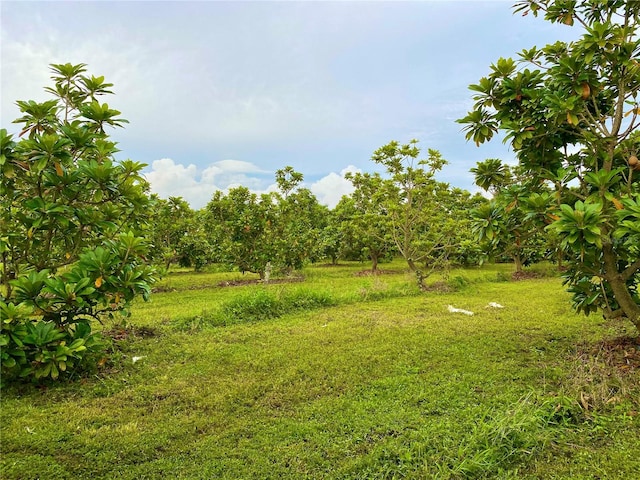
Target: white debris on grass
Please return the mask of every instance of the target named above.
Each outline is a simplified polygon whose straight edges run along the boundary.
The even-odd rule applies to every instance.
[[[503,308],[505,307],[500,304],[495,302],[490,302],[488,305],[488,307],[497,308]]]
[[[136,356],[132,357],[132,363],[135,363],[146,357],[147,356]]]
[[[460,313],[471,316],[475,313],[467,310],[456,308],[451,305],[448,305],[448,311],[452,313]]]

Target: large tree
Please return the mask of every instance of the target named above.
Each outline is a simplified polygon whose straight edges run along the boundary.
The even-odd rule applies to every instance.
[[[638,294],[640,259],[640,173],[637,156],[640,149],[638,93],[640,87],[640,41],[638,37],[640,2],[588,0],[527,0],[516,3],[515,10],[523,14],[542,15],[548,21],[582,29],[580,39],[569,43],[562,42],[522,51],[517,61],[500,58],[492,67],[489,75],[470,87],[476,93],[474,109],[458,122],[465,124],[466,136],[478,144],[488,141],[501,129],[517,155],[521,168],[531,176],[548,181],[564,201],[550,213],[555,220],[548,228],[557,233],[571,261],[566,281],[574,297],[574,307],[587,313],[601,309],[607,317],[625,316],[640,330],[640,300]]]
[[[102,96],[111,93],[103,77],[87,76],[84,64],[76,65],[51,65],[54,85],[47,89],[55,98],[44,102],[17,101],[23,116],[13,122],[21,125],[17,139],[3,128],[0,132],[0,168],[2,172],[0,187],[0,299],[2,370],[4,380],[15,376],[56,378],[61,374],[89,366],[99,348],[99,343],[92,330],[93,321],[121,312],[126,313],[133,298],[139,294],[148,297],[154,271],[146,265],[147,244],[140,235],[146,231],[147,183],[139,172],[145,165],[128,160],[117,162],[113,156],[118,150],[105,131],[107,127],[119,127],[126,123],[118,111],[97,100]]]
[[[261,195],[251,192],[245,187],[232,188],[227,194],[217,191],[206,207],[205,215],[210,244],[214,246],[214,255],[218,261],[236,266],[243,272],[254,272],[264,278],[268,269],[285,273],[301,268],[306,261],[310,260],[316,248],[317,238],[326,221],[326,208],[319,205],[315,197],[308,189],[298,188],[304,177],[289,166],[276,172],[276,180],[279,191]]]
[[[548,208],[552,198],[547,186],[538,179],[520,175],[517,168],[512,169],[497,159],[487,159],[470,170],[475,176],[475,183],[485,190],[493,194],[492,200],[470,211],[473,221],[473,228],[486,250],[493,256],[504,255],[510,257],[514,263],[516,274],[522,273],[525,264],[542,257],[542,250],[545,246],[542,229],[549,223]]]
[[[451,193],[448,184],[436,180],[435,175],[447,163],[437,150],[429,149],[427,158],[421,159],[421,150],[416,139],[406,144],[393,141],[376,150],[372,156],[372,161],[384,167],[388,176],[383,180],[373,196],[386,213],[389,224],[387,232],[397,249],[406,261],[410,270],[416,273],[420,286],[429,273],[448,264],[448,257],[455,240],[456,227],[451,209],[456,207],[447,201]]]

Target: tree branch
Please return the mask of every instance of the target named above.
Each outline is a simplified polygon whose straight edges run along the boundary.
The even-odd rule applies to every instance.
[[[624,270],[621,274],[621,276],[625,281],[629,279],[639,270],[640,270],[640,259],[638,259]]]

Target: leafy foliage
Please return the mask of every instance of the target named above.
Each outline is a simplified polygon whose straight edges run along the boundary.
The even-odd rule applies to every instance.
[[[154,249],[152,257],[154,262],[162,264],[167,271],[174,262],[184,267],[193,267],[197,271],[212,261],[212,249],[207,240],[201,211],[194,212],[186,201],[180,197],[170,197],[166,200],[152,195],[153,222],[151,236]]]
[[[349,176],[356,189],[353,196],[358,202],[359,209],[352,218],[352,225],[356,227],[359,235],[369,239],[368,243],[376,245],[378,251],[387,249],[390,242],[406,261],[411,271],[416,272],[419,284],[435,269],[446,267],[457,245],[471,239],[469,225],[465,219],[464,210],[470,205],[471,199],[469,194],[459,190],[450,190],[449,185],[435,180],[435,174],[447,163],[438,151],[429,149],[427,159],[421,159],[417,140],[413,140],[403,146],[395,140],[373,152],[372,160],[385,168],[388,177],[384,178],[378,174],[353,174]]]
[[[569,266],[565,280],[574,297],[574,307],[587,313],[599,310],[609,317],[625,316],[640,329],[640,298],[638,294],[640,260],[637,244],[637,213],[635,207],[640,199],[640,168],[636,157],[640,148],[638,95],[640,88],[640,65],[637,60],[640,53],[640,4],[636,2],[586,0],[582,2],[562,0],[525,0],[517,3],[516,11],[536,16],[543,15],[547,21],[583,28],[580,40],[569,43],[560,42],[520,52],[518,61],[500,58],[491,68],[490,74],[471,87],[476,102],[473,111],[458,121],[465,125],[466,137],[478,144],[488,141],[501,129],[517,155],[522,173],[554,187],[556,200],[549,213],[554,220],[547,228],[567,255]]]
[[[298,188],[303,176],[289,167],[276,171],[276,181],[281,191],[258,195],[243,187],[232,188],[227,194],[217,191],[205,209],[204,217],[207,227],[210,244],[215,246],[214,258],[221,262],[236,266],[240,271],[257,273],[263,278],[270,269],[287,274],[301,267],[318,253],[317,239],[326,223],[328,210],[319,204],[316,198],[307,188]]]
[[[471,211],[474,231],[488,253],[495,257],[502,255],[510,257],[514,262],[517,274],[522,272],[523,266],[538,260],[543,256],[546,245],[543,236],[543,229],[550,221],[550,210],[553,199],[548,189],[535,179],[527,179],[518,174],[518,168],[512,169],[497,159],[489,159],[479,163],[470,171],[475,174],[475,183],[486,190],[493,192],[492,200]]]
[[[351,196],[343,196],[334,210],[334,214],[338,219],[344,240],[343,253],[347,258],[360,259],[368,257],[372,263],[372,271],[376,272],[379,262],[386,256],[397,251],[394,247],[393,240],[390,235],[390,224],[386,208],[380,203],[378,195],[384,179],[378,174],[360,173],[349,173],[345,176],[353,183],[355,189]]]
[[[64,373],[91,367],[98,358],[103,344],[92,330],[91,321],[127,312],[134,296],[148,297],[155,273],[146,264],[147,244],[140,236],[146,225],[147,185],[140,173],[144,165],[128,160],[116,163],[114,156],[118,150],[105,133],[105,127],[120,127],[127,121],[119,117],[120,113],[97,101],[98,96],[110,93],[103,77],[85,76],[85,65],[51,65],[54,86],[46,89],[58,98],[44,102],[17,101],[24,116],[16,120],[23,127],[16,142],[3,128],[0,132],[2,182],[0,193],[2,197],[0,250],[1,260],[0,293],[2,364],[3,379],[22,377],[56,379]]]

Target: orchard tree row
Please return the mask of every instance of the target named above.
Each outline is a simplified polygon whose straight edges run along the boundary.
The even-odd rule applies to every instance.
[[[446,162],[436,150],[429,150],[427,159],[421,159],[417,141],[404,145],[394,141],[373,152],[373,161],[384,166],[387,175],[363,173],[348,174],[356,190],[351,195],[343,197],[333,210],[321,205],[309,190],[301,186],[304,177],[289,166],[276,172],[277,191],[258,195],[243,187],[236,187],[225,193],[217,191],[205,208],[194,212],[182,198],[154,199],[153,243],[156,248],[155,259],[167,268],[174,262],[199,269],[211,262],[226,264],[244,272],[258,273],[262,279],[270,273],[289,274],[309,262],[337,262],[341,259],[371,260],[371,270],[376,271],[381,260],[398,255],[402,256],[421,282],[432,271],[445,267],[452,262],[458,264],[477,264],[484,256],[472,230],[470,211],[486,202],[484,198],[450,186],[435,179],[435,174]]]

